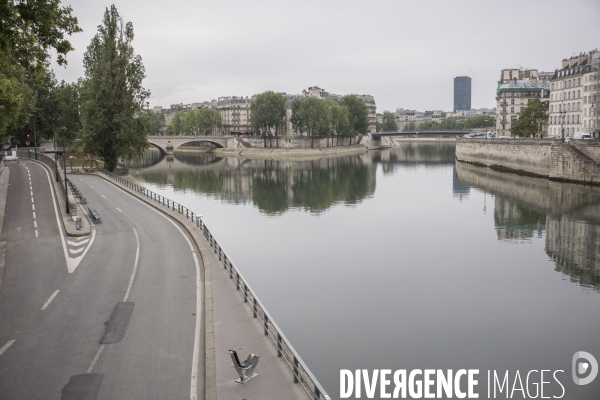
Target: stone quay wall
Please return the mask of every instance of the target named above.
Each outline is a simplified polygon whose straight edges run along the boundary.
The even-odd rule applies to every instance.
[[[524,172],[530,174],[549,177],[551,162],[551,150],[552,140],[520,139],[469,139],[457,138],[456,143],[456,156],[457,160],[477,164],[481,164],[490,167],[502,168]]]
[[[468,139],[458,138],[456,149],[456,159],[463,162],[490,167],[496,169],[512,170],[519,173],[544,177],[554,180],[568,181],[589,184],[600,185],[600,141],[580,140],[572,140],[568,143],[563,143],[559,140],[537,139]]]

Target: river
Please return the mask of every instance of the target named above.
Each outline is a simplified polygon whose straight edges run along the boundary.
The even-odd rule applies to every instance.
[[[575,386],[571,377],[571,357],[581,350],[600,356],[600,188],[508,174],[455,162],[453,142],[402,142],[399,147],[356,155],[289,161],[247,159],[184,151],[166,157],[153,150],[130,163],[132,175],[147,187],[200,213],[214,234],[333,400],[340,397],[340,369],[480,369],[481,393],[485,392],[486,370],[511,371],[510,385],[517,369],[524,376],[530,370],[563,370],[557,375],[572,399],[592,399],[600,393],[600,378],[588,386]],[[549,375],[545,396],[561,392],[555,380]]]

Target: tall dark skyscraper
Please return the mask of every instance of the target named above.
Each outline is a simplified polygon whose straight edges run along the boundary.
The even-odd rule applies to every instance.
[[[471,110],[471,78],[467,76],[460,76],[454,78],[454,111],[461,110]]]

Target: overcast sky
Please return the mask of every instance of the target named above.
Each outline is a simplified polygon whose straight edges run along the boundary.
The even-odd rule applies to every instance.
[[[249,96],[268,90],[295,94],[310,86],[317,86],[336,94],[372,94],[375,98],[378,112],[401,107],[420,110],[453,110],[453,77],[465,75],[472,77],[472,108],[495,107],[495,90],[501,69],[522,66],[550,72],[558,68],[563,58],[600,47],[600,0],[528,0],[352,1],[265,1],[174,1],[129,0],[114,3],[124,19],[133,23],[135,35],[134,48],[142,57],[147,75],[144,86],[151,91],[150,105],[168,108],[170,104],[210,100],[222,96]],[[67,68],[55,67],[57,80],[73,81],[83,75],[82,56],[101,21],[105,8],[114,2],[99,0],[75,0],[70,3],[83,31],[71,37],[75,51],[69,54]]]

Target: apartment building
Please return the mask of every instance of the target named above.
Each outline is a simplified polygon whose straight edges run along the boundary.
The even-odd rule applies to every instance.
[[[251,113],[250,109],[250,105],[254,97],[244,97],[230,96],[228,97],[219,97],[215,108],[220,112],[222,119],[222,123],[221,132],[224,134],[253,134],[250,118]]]
[[[496,121],[496,131],[498,136],[511,136],[511,126],[518,118],[519,114],[527,105],[532,100],[538,100],[542,102],[547,109],[549,105],[551,84],[549,78],[552,73],[540,72],[536,69],[520,69],[503,69],[498,83],[496,100],[497,102],[496,112],[497,116]],[[546,136],[548,131],[545,128],[541,135]]]
[[[598,102],[600,91],[598,76],[599,75],[600,57],[598,49],[562,60],[561,69],[556,70],[551,80],[551,97],[549,115],[549,131],[551,135],[556,136],[572,137],[575,132],[590,132],[594,138],[599,138],[599,127]]]

